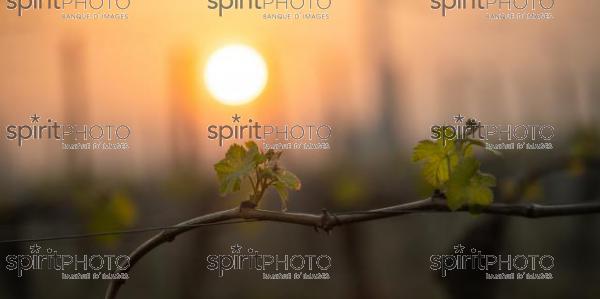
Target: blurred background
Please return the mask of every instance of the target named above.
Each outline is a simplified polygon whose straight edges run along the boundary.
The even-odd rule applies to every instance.
[[[502,157],[482,154],[483,170],[495,174],[500,181],[495,193],[496,201],[531,201],[552,204],[598,200],[600,77],[598,32],[600,3],[582,0],[557,1],[553,21],[487,21],[482,13],[470,11],[443,17],[425,1],[334,1],[328,21],[266,21],[257,12],[229,11],[221,19],[200,0],[157,1],[132,1],[127,20],[65,21],[57,11],[30,11],[18,18],[13,10],[0,9],[0,118],[3,129],[10,124],[28,124],[33,113],[67,123],[124,123],[132,129],[128,151],[65,152],[53,141],[30,142],[21,147],[3,137],[0,142],[0,239],[5,240],[170,225],[196,216],[238,205],[244,196],[218,197],[216,176],[212,167],[227,151],[208,139],[206,128],[212,124],[230,124],[233,113],[259,120],[263,124],[326,123],[334,127],[330,151],[285,151],[283,164],[302,179],[303,189],[290,195],[291,212],[346,211],[381,207],[426,198],[432,191],[421,178],[419,166],[411,163],[411,150],[418,140],[429,138],[431,125],[449,122],[458,113],[492,123],[552,124],[557,130],[552,151],[506,151]],[[599,298],[600,223],[597,215],[535,220],[462,214],[432,214],[401,217],[336,228],[331,236],[293,225],[258,223],[197,229],[152,252],[137,265],[120,294],[122,298],[400,298],[466,298],[483,295],[493,298],[564,297]],[[270,253],[323,252],[334,258],[331,281],[263,281],[254,272],[234,272],[220,278],[206,269],[206,255],[226,253],[236,243]],[[265,91],[251,104],[234,107],[221,104],[210,96],[202,81],[203,68],[211,52],[230,43],[245,43],[260,52],[268,64],[269,78]],[[458,242],[491,254],[552,254],[556,260],[554,281],[486,281],[481,273],[455,272],[444,278],[429,269],[429,255],[449,253]],[[53,271],[31,271],[21,278],[3,268],[0,274],[0,298],[102,298],[106,281],[64,281]],[[42,246],[73,254],[128,253],[153,234],[44,242]],[[0,245],[0,256],[29,253],[29,243]],[[277,195],[272,191],[262,203],[262,208],[279,210]]]

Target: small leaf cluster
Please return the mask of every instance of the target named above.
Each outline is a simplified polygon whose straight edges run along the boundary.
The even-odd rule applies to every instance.
[[[493,193],[490,187],[495,187],[496,183],[496,178],[492,175],[481,172],[480,167],[480,163],[475,156],[473,152],[473,146],[485,147],[484,143],[480,141],[468,138],[457,140],[424,140],[420,141],[413,151],[412,161],[423,163],[423,170],[422,174],[424,179],[435,188],[441,191],[446,195],[448,207],[452,210],[456,210],[464,206],[475,208],[478,206],[486,206],[492,203],[493,199]]]
[[[287,210],[288,190],[293,190],[298,191],[301,187],[301,183],[297,176],[280,166],[279,161],[283,152],[270,150],[266,152],[261,152],[254,141],[247,141],[244,146],[236,144],[231,145],[226,154],[225,158],[214,165],[220,186],[219,191],[222,196],[239,191],[243,183],[246,182],[250,184],[252,189],[249,200],[255,207],[260,201],[269,187],[273,187],[279,195],[282,205],[282,210]]]

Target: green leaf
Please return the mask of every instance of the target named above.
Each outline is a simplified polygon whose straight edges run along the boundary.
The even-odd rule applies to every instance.
[[[288,189],[298,191],[301,187],[301,183],[299,179],[296,175],[289,171],[279,168],[275,168],[277,169],[273,172],[275,176],[275,181],[271,184],[275,188],[281,199],[282,211],[287,211]]]
[[[275,173],[278,182],[283,184],[286,188],[291,189],[296,191],[300,190],[301,186],[301,183],[299,179],[296,175],[289,171],[281,169],[278,169]]]
[[[455,143],[451,140],[447,140],[445,146],[441,140],[434,142],[429,140],[425,140],[420,142],[414,149],[412,159],[414,162],[419,161],[424,161],[423,173],[425,180],[438,189],[449,180],[452,170],[458,163],[459,157],[455,149]]]
[[[491,204],[493,200],[493,194],[492,190],[488,187],[483,185],[475,184],[472,183],[467,190],[468,194],[468,204],[471,206],[487,206]]]
[[[447,185],[447,191],[446,193],[448,205],[451,210],[456,210],[466,205],[471,206],[486,206],[492,203],[493,199],[493,193],[490,187],[496,186],[496,178],[492,175],[479,172],[480,163],[474,158],[470,157],[462,160],[456,167]]]
[[[255,149],[251,144],[248,151],[241,146],[236,144],[233,144],[226,153],[226,157],[213,166],[217,174],[220,185],[219,191],[223,196],[239,190],[241,186],[242,180],[244,177],[250,175],[255,168],[257,159],[256,155],[258,155],[258,148]]]
[[[301,187],[301,183],[297,176],[290,172],[278,166],[278,161],[282,153],[270,150],[265,153],[261,152],[256,143],[252,141],[247,141],[244,146],[236,144],[232,145],[227,152],[225,158],[214,165],[220,185],[219,190],[222,196],[234,192],[239,191],[244,180],[252,181],[252,194],[250,194],[250,201],[257,205],[262,198],[266,190],[270,187],[274,187],[280,196],[282,203],[282,209],[287,209],[288,190],[299,190]]]
[[[465,139],[462,143],[462,156],[465,157],[470,157],[474,156],[474,147],[477,146],[484,147],[485,149],[485,143],[482,142],[478,140],[469,139]]]
[[[495,187],[496,185],[496,177],[490,174],[484,173],[479,172],[479,176],[477,178],[481,184],[486,186],[489,187]]]
[[[423,140],[418,143],[418,144],[413,150],[412,161],[415,162],[429,158],[429,156],[436,154],[438,149],[437,150],[437,145],[433,141],[427,140]]]
[[[247,149],[247,155],[249,155],[253,159],[256,164],[257,165],[261,164],[267,161],[267,157],[264,154],[260,153],[259,149],[257,145],[254,141],[247,141],[245,145]]]
[[[282,211],[287,211],[287,203],[289,194],[288,191],[287,187],[283,183],[279,182],[277,182],[273,184],[273,185],[277,192],[281,200],[282,206]]]
[[[283,152],[281,151],[275,151],[271,149],[270,149],[265,153],[265,157],[270,161],[277,161],[281,156]]]
[[[265,168],[260,168],[259,170],[261,177],[272,180],[277,181],[277,177],[275,172],[272,167],[267,167]]]

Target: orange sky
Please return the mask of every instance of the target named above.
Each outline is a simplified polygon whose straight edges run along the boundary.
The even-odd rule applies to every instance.
[[[304,122],[329,122],[342,132],[352,125],[371,126],[378,122],[380,108],[381,59],[390,66],[399,103],[396,109],[400,128],[403,122],[424,128],[406,134],[407,138],[420,139],[432,123],[447,121],[450,115],[459,112],[499,121],[527,120],[589,120],[593,119],[593,96],[599,94],[596,84],[599,66],[597,32],[600,2],[581,0],[559,1],[554,12],[556,19],[549,22],[490,22],[479,13],[471,12],[443,17],[429,8],[429,1],[389,1],[387,9],[373,1],[337,0],[329,11],[330,19],[326,21],[263,21],[256,12],[230,11],[222,18],[206,8],[206,1],[196,0],[159,1],[149,0],[133,0],[126,21],[63,21],[57,11],[32,11],[19,18],[13,12],[0,7],[0,48],[1,58],[0,93],[2,126],[26,122],[29,115],[35,113],[59,119],[65,118],[65,64],[73,60],[61,58],[65,48],[74,47],[81,53],[80,78],[69,84],[89,104],[85,120],[107,123],[126,123],[134,129],[130,151],[122,154],[95,154],[94,158],[100,169],[126,163],[133,174],[164,165],[169,154],[170,112],[174,95],[184,95],[192,103],[184,108],[195,118],[203,160],[212,161],[220,154],[206,139],[205,127],[211,123],[226,123],[233,113],[251,115],[265,123]],[[212,100],[196,76],[210,53],[219,47],[233,42],[249,44],[262,53],[269,65],[270,77],[266,92],[253,104],[238,108],[225,107]],[[14,160],[15,168],[26,173],[41,167],[53,167],[65,157],[53,144],[40,144],[18,149],[3,140],[0,145]],[[318,153],[324,159],[333,153]]]

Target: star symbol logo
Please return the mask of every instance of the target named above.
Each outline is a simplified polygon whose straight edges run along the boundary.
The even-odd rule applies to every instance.
[[[461,244],[460,244],[453,246],[454,250],[455,253],[458,254],[463,254],[465,248],[466,247]]]
[[[31,116],[30,117],[32,121],[32,123],[36,123],[39,122],[40,116],[39,116],[36,114],[35,114]]]
[[[42,247],[37,244],[34,244],[29,247],[32,254],[39,254],[39,252],[41,248]]]
[[[459,122],[462,123],[465,117],[463,115],[459,114],[455,116],[454,115],[454,119],[457,124]]]
[[[233,117],[232,115],[233,122],[236,123],[236,122],[239,123],[240,121],[241,116],[240,116],[236,113]]]
[[[232,254],[240,254],[241,252],[242,246],[241,246],[238,244],[235,245],[230,247],[231,248]]]

